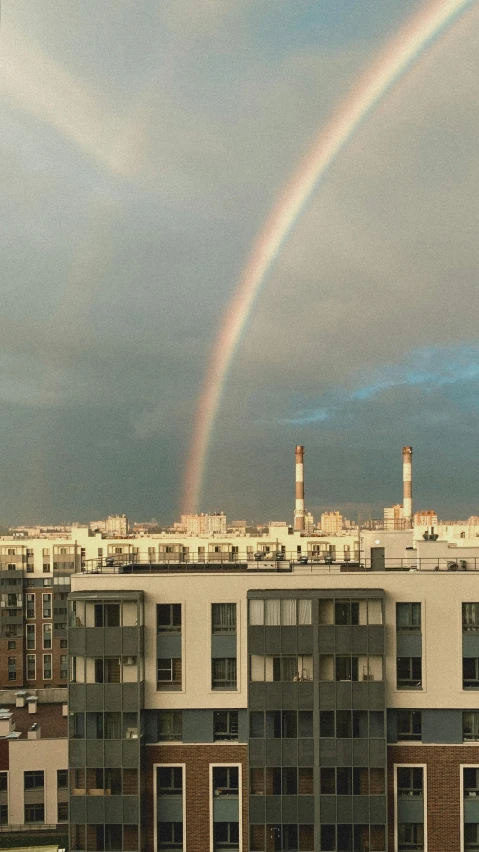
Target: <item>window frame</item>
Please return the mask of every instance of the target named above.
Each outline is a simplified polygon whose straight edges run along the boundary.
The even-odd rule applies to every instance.
[[[165,820],[164,824],[168,823],[172,825],[181,825],[181,830],[182,838],[181,842],[174,840],[169,848],[184,852],[186,841],[186,834],[184,829],[186,822],[186,800],[187,794],[186,763],[173,762],[169,763],[153,763],[153,849],[162,850],[159,842],[158,823],[158,802],[157,773],[157,768],[176,767],[182,768],[182,782],[183,786],[182,801],[182,818],[181,822],[169,820]]]
[[[398,655],[396,658],[396,691],[419,691],[423,689],[423,677],[422,656],[406,656]],[[399,672],[400,660],[409,660],[409,673],[407,677],[400,677]],[[420,669],[420,676],[413,676],[415,663],[414,661],[419,661]]]
[[[156,608],[156,624],[157,634],[168,633],[173,633],[177,634],[182,632],[182,624],[183,620],[182,603],[157,603]],[[168,612],[170,618],[161,623],[160,622],[160,611]],[[178,611],[179,613],[179,624],[178,621]]]
[[[238,670],[236,657],[211,657],[211,691],[228,691],[232,692],[238,690]],[[220,662],[224,663],[225,672],[225,676],[222,678],[215,676],[215,668]]]
[[[396,633],[422,633],[422,607],[420,601],[408,602],[404,601],[396,602]],[[408,617],[403,620],[398,616],[401,611],[408,613]],[[417,618],[417,613],[419,614],[419,618]]]
[[[161,710],[157,710],[157,716],[156,720],[157,724],[157,742],[182,742],[183,734],[183,711],[181,710],[159,709]],[[160,718],[166,719],[170,716],[171,728],[171,735],[165,734],[161,736],[160,727]]]
[[[236,602],[219,602],[211,604],[211,631],[213,635],[237,635],[237,624],[238,608]],[[222,608],[226,608],[222,619],[219,615],[222,611]],[[234,618],[229,617],[234,612]]]
[[[239,737],[239,710],[230,709],[226,710],[213,710],[213,742],[224,741],[238,741]],[[219,732],[217,726],[219,716],[225,714],[226,718],[226,730],[223,732]],[[236,714],[236,719],[235,721],[232,714]]]

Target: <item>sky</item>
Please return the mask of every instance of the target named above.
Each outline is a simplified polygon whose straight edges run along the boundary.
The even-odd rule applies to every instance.
[[[258,233],[286,183],[361,74],[424,3],[415,0],[105,0],[2,0],[0,103],[0,201],[2,308],[0,315],[0,524],[86,521],[125,511],[132,520],[156,518],[163,524],[179,518],[189,447],[209,355]],[[305,445],[306,507],[315,514],[337,508],[349,517],[382,517],[382,507],[401,501],[401,447],[413,445],[414,508],[431,508],[447,519],[478,514],[479,306],[478,178],[479,4],[475,1],[420,57],[363,122],[319,184],[266,277],[233,358],[214,425],[198,509],[258,521],[291,519],[294,506],[294,446]]]

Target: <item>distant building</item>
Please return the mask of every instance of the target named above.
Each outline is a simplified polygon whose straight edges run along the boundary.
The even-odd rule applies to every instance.
[[[128,535],[130,531],[130,525],[126,514],[114,515],[109,516],[104,520],[90,522],[89,525],[90,529],[94,530],[98,530],[109,537],[123,537]]]
[[[438,521],[437,515],[434,510],[422,510],[414,513],[414,524],[417,526],[426,526],[437,525]]]
[[[314,529],[314,520],[313,516],[311,512],[306,512],[304,517],[305,523],[305,533],[306,535],[310,535],[313,533]]]
[[[341,513],[338,511],[332,511],[328,512],[322,513],[321,518],[321,531],[328,535],[337,535],[342,529],[343,519]]]
[[[187,514],[181,516],[181,525],[185,530],[187,535],[197,535],[226,534],[226,515],[221,512],[212,514]]]
[[[384,507],[384,528],[390,530],[399,530],[404,529],[404,519],[403,506],[400,504],[396,504],[391,507]]]

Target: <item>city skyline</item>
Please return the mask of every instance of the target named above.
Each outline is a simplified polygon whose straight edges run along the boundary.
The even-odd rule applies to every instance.
[[[2,4],[2,34],[8,71],[0,90],[0,120],[3,130],[3,310],[0,450],[2,454],[0,520],[6,524],[73,517],[81,521],[123,511],[130,517],[177,518],[198,397],[213,342],[255,240],[277,198],[333,112],[383,49],[419,11],[441,3],[386,2],[279,4],[211,1],[200,10],[189,0],[160,4],[94,4],[49,0],[33,10],[26,0]],[[306,508],[317,515],[326,509],[377,514],[401,499],[398,445],[415,447],[415,506],[435,509],[440,517],[467,517],[476,512],[476,460],[479,358],[476,326],[478,253],[473,224],[478,217],[475,181],[478,6],[473,3],[435,41],[369,117],[328,172],[271,269],[236,352],[217,417],[199,510],[220,507],[231,517],[289,517],[294,476],[291,447],[306,446]]]

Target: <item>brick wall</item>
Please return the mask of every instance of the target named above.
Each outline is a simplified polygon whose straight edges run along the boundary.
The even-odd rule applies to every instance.
[[[457,852],[460,848],[460,825],[462,818],[460,802],[460,764],[479,764],[479,746],[423,746],[419,744],[412,746],[388,746],[388,809],[389,831],[389,849],[394,850],[394,781],[393,764],[424,764],[427,768],[427,824],[428,852]]]
[[[210,764],[223,763],[242,763],[243,845],[245,852],[248,848],[248,820],[247,803],[248,789],[247,766],[247,745],[231,744],[184,744],[180,745],[154,745],[145,747],[145,775],[146,787],[143,811],[144,817],[144,831],[146,831],[146,849],[153,849],[153,763],[184,763],[186,776],[186,852],[207,852],[210,848],[210,805],[209,790],[210,786],[209,771]]]

